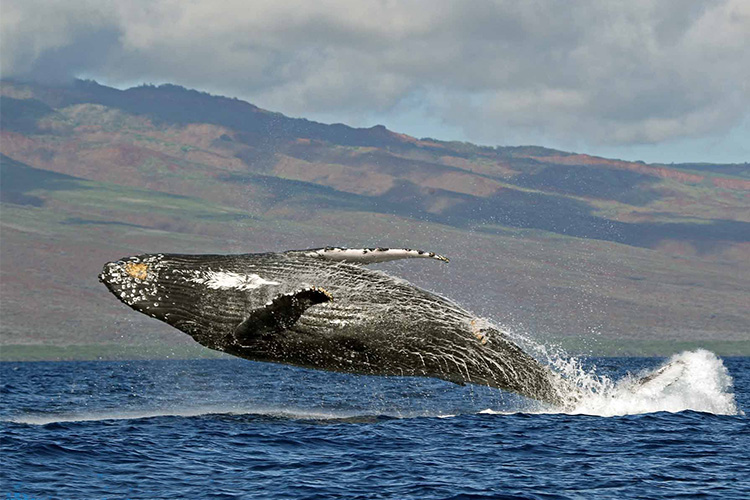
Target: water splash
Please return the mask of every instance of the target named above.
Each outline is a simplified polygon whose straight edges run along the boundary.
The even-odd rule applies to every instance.
[[[740,414],[733,393],[733,381],[722,361],[713,353],[703,349],[675,354],[664,364],[653,370],[647,370],[635,375],[630,374],[615,382],[606,377],[598,377],[578,371],[575,380],[577,386],[581,388],[582,396],[568,413],[606,416],[627,415],[660,412],[677,412],[689,410],[722,415],[733,415]]]
[[[689,410],[720,415],[743,415],[736,403],[733,391],[733,380],[721,359],[713,353],[703,349],[676,354],[658,367],[627,375],[618,380],[597,373],[596,368],[586,369],[579,358],[565,356],[558,352],[549,353],[542,345],[537,350],[545,353],[549,363],[560,376],[559,386],[569,402],[564,409],[553,409],[539,405],[532,413],[557,413],[590,415],[606,417],[664,412],[676,413]],[[485,410],[484,413],[510,413]]]
[[[558,390],[567,402],[565,408],[556,410],[540,403],[533,412],[579,414],[608,417],[663,412],[673,413],[690,410],[721,415],[745,415],[737,406],[733,391],[733,380],[723,362],[716,354],[704,349],[683,352],[674,355],[656,368],[648,369],[616,379],[598,373],[597,367],[587,368],[582,359],[568,355],[562,347],[555,345],[547,345],[537,342],[530,335],[503,328],[504,333],[510,337],[525,350],[552,367],[558,377]]]

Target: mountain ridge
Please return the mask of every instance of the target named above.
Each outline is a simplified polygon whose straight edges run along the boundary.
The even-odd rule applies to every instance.
[[[601,330],[605,324],[607,337],[695,340],[706,334],[714,340],[746,339],[748,286],[747,262],[750,257],[749,177],[747,165],[651,164],[609,159],[533,146],[493,147],[406,136],[379,126],[358,129],[341,124],[328,125],[263,110],[249,103],[171,85],[118,90],[82,80],[66,86],[1,81],[0,140],[2,223],[2,303],[4,343],[41,342],[40,331],[65,325],[50,341],[62,345],[93,342],[93,332],[107,331],[99,341],[113,342],[122,331],[133,337],[127,342],[151,342],[142,329],[155,330],[164,342],[180,342],[171,334],[147,322],[117,319],[123,312],[100,296],[95,277],[102,262],[130,254],[149,251],[206,252],[266,251],[331,245],[424,247],[454,256],[451,269],[425,275],[421,267],[398,268],[400,274],[428,288],[456,297],[479,313],[525,329],[565,336]]]
[[[463,143],[449,143],[413,138],[392,132],[381,126],[358,129],[339,124],[327,125],[268,112],[246,102],[208,94],[173,85],[135,87],[127,90],[112,89],[92,82],[80,81],[69,87],[48,88],[39,93],[43,103],[68,109],[79,106],[101,105],[157,121],[155,126],[213,126],[227,129],[209,147],[215,155],[241,160],[243,166],[233,170],[269,174],[280,178],[327,186],[342,192],[382,198],[383,203],[410,203],[407,210],[416,210],[443,222],[467,219],[467,214],[510,213],[503,221],[523,221],[518,212],[530,212],[523,205],[546,204],[554,211],[563,210],[567,219],[576,222],[565,225],[554,218],[526,217],[522,225],[579,236],[606,239],[639,245],[638,234],[626,225],[624,239],[614,231],[590,231],[583,228],[608,225],[597,217],[590,217],[597,200],[639,207],[665,194],[670,186],[659,186],[660,193],[648,186],[663,180],[689,187],[708,183],[723,190],[744,192],[750,190],[750,181],[726,175],[726,167],[718,178],[711,173],[698,174],[664,166],[614,160],[535,147],[494,148]],[[644,214],[642,210],[631,210],[628,215],[621,209],[617,217],[604,217],[617,226],[636,220],[664,219],[666,209]],[[140,161],[143,151],[134,140],[131,144],[114,142],[116,149],[110,154],[121,163]],[[740,209],[728,216],[711,218],[723,225],[725,221],[750,222]],[[144,154],[168,164],[169,157],[148,147]],[[496,219],[477,216],[464,223],[496,223]],[[515,215],[503,200],[512,196],[520,208]],[[671,236],[681,240],[684,231],[677,227]],[[673,219],[683,216],[695,217],[695,213],[677,213]],[[641,244],[651,245],[649,236],[643,235]],[[660,224],[674,221],[656,220]]]

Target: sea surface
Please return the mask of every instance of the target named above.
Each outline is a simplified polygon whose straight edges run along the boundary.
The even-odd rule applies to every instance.
[[[562,411],[490,388],[456,385],[432,379],[362,377],[231,359],[198,360],[0,363],[0,499],[198,499],[273,498],[345,499],[626,498],[750,498],[750,419],[745,414],[750,408],[750,358],[719,358],[706,351],[680,353],[671,358],[601,358],[559,361],[558,367],[585,394],[575,407]]]

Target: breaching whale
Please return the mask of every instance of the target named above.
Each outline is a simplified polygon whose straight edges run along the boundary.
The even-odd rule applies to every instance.
[[[513,343],[507,335],[448,299],[380,271],[367,268],[367,264],[407,258],[429,258],[448,262],[447,258],[434,253],[407,249],[350,249],[329,247],[273,253],[216,255],[151,254],[128,257],[105,265],[99,278],[113,294],[130,307],[185,332],[205,347],[250,360],[288,364],[315,369],[361,374],[435,377],[453,382],[488,385],[556,405],[565,403],[556,374]]]

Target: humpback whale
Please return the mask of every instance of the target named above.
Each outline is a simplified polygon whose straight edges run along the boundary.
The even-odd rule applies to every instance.
[[[499,388],[555,405],[565,404],[557,375],[520,348],[506,334],[446,298],[417,287],[404,280],[365,266],[397,259],[424,258],[447,262],[447,258],[435,253],[408,249],[373,248],[355,249],[328,247],[272,253],[225,255],[145,254],[106,263],[99,278],[115,296],[132,308],[181,330],[205,347],[250,360],[288,364],[315,369],[371,375],[421,376],[434,377],[460,384],[480,384]]]

